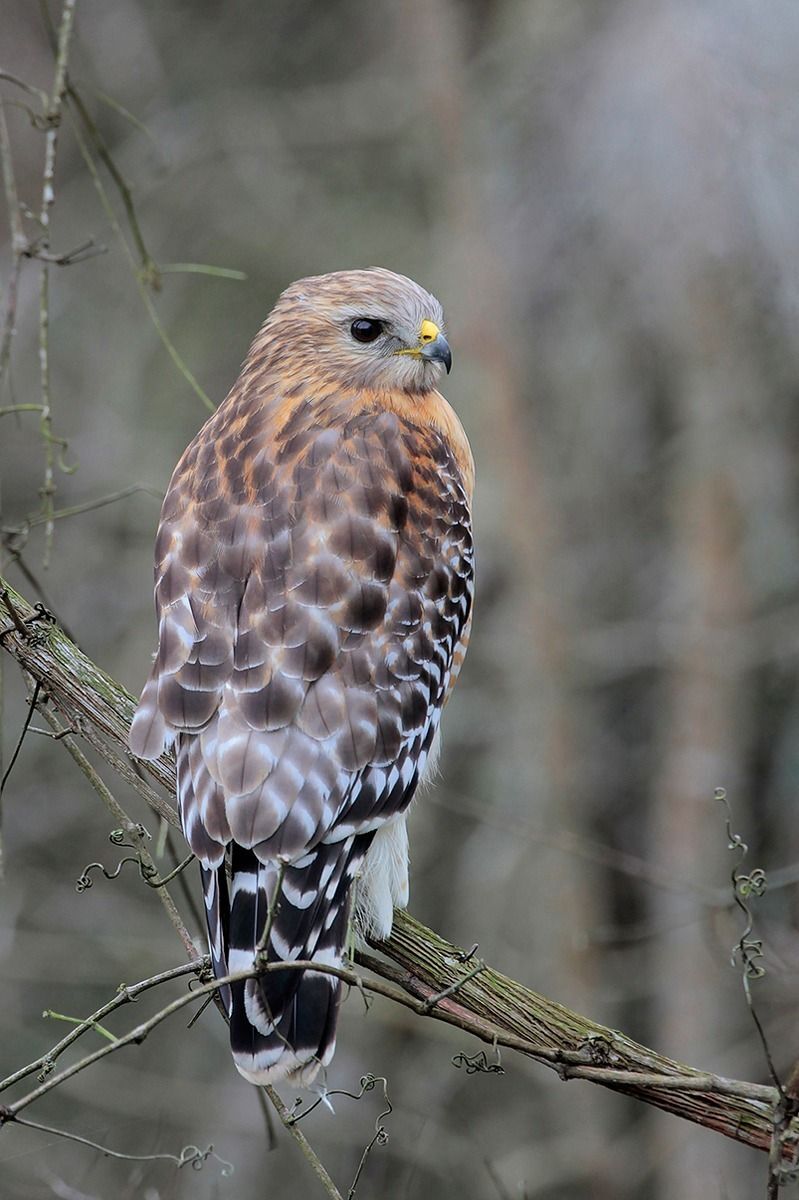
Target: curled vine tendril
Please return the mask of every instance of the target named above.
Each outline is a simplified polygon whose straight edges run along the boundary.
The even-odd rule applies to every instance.
[[[126,840],[130,834],[125,829],[119,828],[114,830],[109,834],[108,839],[115,846],[134,849],[136,848],[134,844]],[[151,840],[151,835],[144,825],[137,823],[134,828],[135,832],[139,839],[144,839]]]
[[[107,1157],[129,1161],[141,1162],[168,1161],[174,1163],[178,1170],[188,1166],[197,1171],[202,1170],[209,1158],[214,1159],[220,1166],[220,1174],[224,1177],[232,1176],[235,1168],[233,1164],[222,1158],[216,1152],[212,1143],[204,1149],[192,1144],[183,1147],[179,1154],[161,1153],[138,1155],[116,1150],[78,1134],[15,1115],[9,1119],[18,1125],[29,1127],[95,1149]]]
[[[745,926],[731,952],[731,963],[734,967],[739,961],[743,971],[744,987],[750,1009],[752,1005],[748,985],[750,981],[762,978],[766,972],[762,964],[763,952],[762,940],[752,937],[754,918],[747,901],[752,897],[761,897],[767,888],[767,876],[761,868],[755,868],[748,874],[742,873],[740,869],[749,851],[748,845],[739,834],[732,831],[732,815],[725,788],[717,788],[713,796],[724,807],[725,825],[729,851],[737,853],[737,859],[731,870],[730,878],[735,902],[745,919]]]
[[[385,1108],[378,1115],[375,1121],[374,1134],[364,1149],[352,1183],[347,1194],[348,1200],[354,1197],[358,1182],[369,1154],[375,1146],[386,1146],[389,1135],[383,1123],[393,1112],[393,1107],[388,1096],[386,1077],[376,1077],[370,1072],[360,1077],[358,1093],[340,1089],[322,1091],[316,1100],[305,1108],[301,1109],[302,1102],[301,1098],[296,1099],[290,1110],[289,1119],[292,1124],[296,1124],[321,1104],[325,1104],[333,1110],[329,1100],[335,1096],[342,1096],[359,1101],[381,1083]]]
[[[751,896],[761,897],[765,892],[767,884],[765,872],[761,868],[757,868],[747,875],[739,875],[737,879],[737,884],[738,894],[745,899]]]
[[[195,857],[193,853],[189,855],[165,876],[159,878],[156,868],[144,863],[138,853],[132,856],[126,856],[119,862],[114,870],[110,871],[101,862],[92,862],[85,866],[75,885],[76,891],[81,894],[93,886],[91,871],[101,871],[107,880],[117,879],[123,866],[129,862],[137,865],[141,879],[150,887],[159,888],[168,883],[187,867]],[[115,829],[109,836],[109,842],[120,848],[130,848],[137,852],[137,846],[127,840],[128,832],[122,829]],[[134,829],[140,840],[152,837],[143,825],[137,824]]]
[[[93,862],[86,865],[81,875],[76,882],[75,888],[78,893],[82,893],[93,886],[93,881],[89,872],[100,870],[107,880],[113,880],[118,878],[123,866],[128,863],[137,863],[142,876],[146,881],[145,868],[138,858],[131,856],[127,856],[120,861],[114,871],[109,871],[101,862]]]
[[[732,815],[725,788],[717,787],[713,798],[723,806],[728,847],[731,852],[737,852],[736,860],[732,867],[730,877],[734,901],[743,916],[745,924],[737,943],[733,946],[730,961],[733,966],[740,964],[742,971],[741,977],[746,1001],[760,1040],[771,1078],[780,1095],[782,1103],[786,1102],[786,1094],[775,1068],[763,1027],[756,1010],[751,993],[750,983],[764,977],[766,973],[762,960],[764,956],[762,940],[752,937],[754,918],[748,902],[750,898],[762,896],[766,890],[767,880],[765,872],[757,867],[747,874],[739,871],[750,848],[740,835],[732,831]]]
[[[209,1145],[204,1151],[193,1145],[189,1145],[183,1148],[178,1158],[177,1165],[178,1169],[188,1165],[198,1171],[202,1169],[209,1157],[213,1157],[221,1166],[220,1174],[224,1177],[232,1176],[234,1169],[233,1164],[221,1158],[215,1151],[213,1145]]]
[[[357,1093],[342,1089],[329,1090],[324,1089],[317,1098],[304,1109],[302,1107],[303,1102],[302,1098],[295,1099],[289,1114],[292,1124],[296,1124],[307,1116],[322,1103],[330,1107],[330,1098],[337,1096],[343,1096],[358,1101],[362,1099],[364,1095],[372,1091],[378,1083],[382,1083],[387,1110],[379,1115],[378,1122],[384,1117],[389,1115],[393,1110],[387,1095],[387,1080],[383,1077],[376,1077],[370,1071],[359,1079],[359,1089]]]
[[[495,1053],[496,1057],[494,1062],[489,1062],[485,1051],[481,1050],[473,1055],[468,1055],[463,1052],[456,1054],[451,1060],[453,1065],[458,1069],[465,1068],[467,1076],[477,1073],[497,1074],[503,1075],[505,1070],[501,1063],[499,1047],[495,1045]]]

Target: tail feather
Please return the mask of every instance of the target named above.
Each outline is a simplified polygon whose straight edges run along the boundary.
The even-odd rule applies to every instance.
[[[298,861],[285,867],[281,881],[279,864],[259,861],[254,851],[231,844],[232,878],[228,910],[224,869],[203,871],[212,958],[216,974],[250,969],[268,920],[270,924],[266,948],[266,964],[311,959],[328,966],[341,966],[348,930],[352,884],[373,835],[365,835],[329,845],[320,844]],[[307,1086],[333,1056],[341,983],[333,975],[289,969],[265,971],[261,976],[233,983],[229,990],[230,1036],[234,1060],[239,1071],[253,1083],[273,1083],[285,1078]]]

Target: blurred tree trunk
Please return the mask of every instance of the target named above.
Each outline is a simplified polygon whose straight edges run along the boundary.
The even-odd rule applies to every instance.
[[[759,392],[744,357],[736,354],[730,334],[736,319],[717,285],[704,284],[687,307],[684,384],[681,396],[681,442],[671,495],[672,549],[665,608],[678,633],[670,668],[663,680],[661,764],[652,800],[651,841],[653,856],[679,879],[714,885],[726,879],[730,866],[723,812],[713,798],[715,787],[727,787],[739,827],[746,817],[745,799],[738,790],[742,779],[745,647],[739,643],[747,628],[749,600],[740,553],[741,525],[736,478],[745,433],[737,416],[742,402]],[[720,1070],[718,1058],[736,1034],[719,1021],[735,981],[724,954],[708,942],[707,916],[694,893],[660,889],[651,895],[653,925],[664,930],[653,943],[654,1041],[664,1052],[681,1054]],[[666,1200],[704,1200],[721,1177],[724,1157],[709,1140],[676,1128],[673,1122],[656,1122],[654,1161],[660,1164],[657,1193]]]
[[[418,85],[425,97],[425,110],[435,124],[443,206],[439,227],[449,231],[452,311],[466,349],[479,347],[483,371],[473,388],[475,418],[483,425],[476,438],[485,450],[478,468],[477,503],[500,536],[497,544],[478,546],[482,566],[488,558],[502,574],[507,608],[494,613],[498,626],[483,644],[491,647],[493,672],[500,684],[492,727],[503,748],[502,771],[481,800],[500,809],[512,829],[514,816],[533,814],[545,830],[584,830],[577,710],[569,663],[573,613],[556,567],[563,541],[531,430],[535,383],[523,376],[529,347],[518,340],[511,298],[524,288],[522,260],[508,261],[485,234],[491,226],[485,187],[490,146],[466,146],[467,130],[478,125],[468,107],[482,102],[479,89],[467,86],[469,48],[483,45],[482,23],[492,6],[471,8],[445,0],[406,0],[407,25],[417,36]],[[550,847],[522,840],[506,849],[502,872],[484,864],[483,873],[502,889],[502,901],[494,906],[493,945],[506,945],[531,974],[533,985],[553,991],[581,1010],[596,1006],[598,962],[585,933],[604,905],[595,869],[587,861],[566,860]],[[550,1179],[553,1165],[543,1128],[580,1128],[580,1137],[569,1141],[561,1166],[563,1185],[584,1187],[590,1179],[591,1196],[618,1195],[617,1185],[603,1168],[607,1140],[606,1109],[587,1095],[549,1093],[541,1125]],[[530,1146],[513,1150],[514,1175],[530,1172]],[[480,476],[491,481],[491,491],[480,489]],[[471,856],[463,855],[463,870],[471,870]],[[454,894],[469,893],[466,879]],[[480,623],[479,593],[475,622]]]

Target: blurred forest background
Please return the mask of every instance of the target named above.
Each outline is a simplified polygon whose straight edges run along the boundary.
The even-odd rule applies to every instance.
[[[795,801],[799,782],[799,351],[799,5],[789,0],[518,0],[233,0],[78,0],[68,72],[131,190],[145,244],[156,263],[210,263],[246,273],[246,281],[169,271],[148,295],[170,340],[214,404],[224,398],[253,335],[282,288],[301,275],[377,263],[413,276],[439,296],[447,312],[455,365],[444,389],[461,414],[477,458],[478,595],[471,651],[446,721],[441,777],[412,818],[412,912],[513,977],[680,1060],[730,1076],[765,1082],[766,1067],[729,953],[742,928],[729,892],[730,855],[714,787],[725,786],[753,865],[767,868],[771,888],[755,906],[768,974],[752,987],[777,1067],[785,1075],[799,1055],[799,825]],[[57,510],[141,485],[142,491],[58,522],[47,569],[42,525],[25,526],[39,510],[45,458],[37,413],[1,417],[3,570],[33,600],[27,568],[87,654],[138,694],[154,644],[150,561],[160,493],[207,410],[161,341],[66,119],[60,137],[50,246],[61,254],[93,238],[109,252],[51,272],[52,423],[74,473],[55,472]],[[465,1075],[450,1060],[472,1040],[377,999],[367,1015],[355,995],[345,1004],[330,1086],[353,1088],[366,1070],[389,1078],[389,1143],[370,1154],[357,1196],[554,1200],[567,1197],[741,1200],[763,1192],[765,1156],[588,1084],[570,1083],[508,1052],[505,1075]],[[77,896],[74,883],[88,860],[116,863],[109,818],[60,746],[29,735],[4,794],[5,877],[0,886],[0,1069],[4,1075],[38,1055],[63,1032],[42,1009],[83,1016],[127,983],[181,962],[180,944],[133,868]],[[232,1068],[223,1025],[211,1008],[191,1031],[179,1020],[54,1092],[30,1114],[134,1154],[212,1143],[236,1173],[121,1162],[35,1132],[8,1127],[0,1140],[3,1198],[312,1197],[315,1182],[282,1128],[270,1153],[254,1093]],[[381,1106],[375,1095],[316,1110],[303,1128],[345,1191]],[[39,3],[4,0],[0,22],[0,67],[31,86],[51,90],[54,61]],[[37,345],[39,263],[23,262],[11,359],[0,405],[40,403]],[[38,210],[45,134],[30,122],[25,91],[0,77],[19,198]],[[14,663],[5,660],[3,737],[6,764],[25,718],[24,692]],[[156,818],[111,779],[123,802],[157,835]],[[8,221],[0,226],[4,286],[13,268]],[[115,186],[99,167],[122,229],[131,241]]]

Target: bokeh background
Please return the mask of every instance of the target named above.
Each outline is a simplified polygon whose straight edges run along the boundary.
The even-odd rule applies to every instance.
[[[799,546],[797,301],[799,297],[799,7],[788,0],[375,0],[79,1],[69,72],[127,181],[148,249],[158,263],[205,262],[246,272],[246,281],[170,272],[152,299],[166,333],[210,397],[220,402],[275,295],[297,276],[377,263],[416,277],[444,302],[456,364],[445,389],[465,422],[477,459],[478,594],[472,648],[446,722],[441,777],[412,817],[412,911],[512,976],[691,1065],[762,1082],[767,1071],[729,954],[742,926],[729,901],[731,857],[714,788],[725,785],[753,867],[766,867],[772,886],[755,908],[768,973],[753,990],[777,1068],[787,1073],[798,1055]],[[42,527],[11,534],[38,508],[44,456],[36,415],[0,419],[4,569],[34,599],[16,552],[87,653],[137,693],[152,651],[151,550],[160,492],[206,411],[165,350],[66,120],[60,142],[51,244],[65,252],[93,236],[108,253],[52,272],[53,421],[74,474],[57,473],[57,507],[94,501],[137,484],[149,490],[57,523],[50,567],[44,570]],[[330,1086],[353,1088],[366,1070],[389,1078],[389,1143],[369,1156],[357,1197],[741,1199],[764,1192],[765,1158],[723,1138],[506,1054],[506,1075],[466,1075],[450,1062],[471,1040],[377,1000],[367,1014],[357,996],[346,1002]],[[35,733],[26,740],[4,796],[5,877],[0,887],[0,1065],[3,1075],[40,1054],[62,1031],[42,1009],[83,1016],[129,982],[180,962],[181,949],[156,900],[130,869],[79,897],[73,883],[88,860],[116,861],[108,817],[63,749]],[[271,1151],[254,1093],[233,1071],[222,1024],[211,1009],[189,1032],[179,1020],[50,1095],[29,1114],[135,1155],[212,1144],[236,1173],[114,1161],[39,1133],[9,1128],[0,1137],[0,1194],[15,1199],[311,1197],[317,1185],[282,1129]],[[375,1095],[314,1112],[305,1130],[345,1192],[381,1107]],[[52,87],[53,62],[39,4],[5,0],[0,17],[0,66],[34,87]],[[0,404],[38,402],[38,265],[24,266],[9,376]],[[44,146],[20,88],[0,78],[21,200],[38,207]],[[3,735],[6,763],[24,720],[24,694],[13,663],[5,662]],[[111,778],[122,802],[157,835],[157,821]],[[0,222],[3,278],[11,262],[6,216]],[[101,172],[123,229],[119,195]]]

